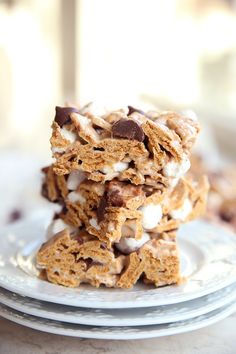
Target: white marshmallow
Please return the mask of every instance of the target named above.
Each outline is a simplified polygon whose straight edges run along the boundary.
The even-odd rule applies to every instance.
[[[112,232],[116,229],[115,228],[114,222],[109,222],[108,227],[108,232]]]
[[[79,201],[82,205],[86,200],[80,193],[73,191],[74,192],[70,192],[68,195],[68,200],[72,202],[73,203],[75,203]]]
[[[111,166],[104,166],[101,170],[104,174],[108,174],[116,172],[122,172],[128,168],[128,163],[124,162],[119,162],[115,163]]]
[[[81,108],[80,111],[81,114],[89,113],[95,116],[97,115],[100,116],[104,115],[108,112],[107,111],[106,107],[101,104],[100,104],[97,102],[90,102],[90,103]]]
[[[74,116],[74,118],[75,116],[78,122],[81,126],[89,125],[90,124],[90,120],[85,116],[81,115],[77,113],[75,113]]]
[[[164,176],[168,177],[179,178],[183,176],[189,169],[191,165],[190,162],[190,160],[186,157],[184,157],[181,162],[176,162],[172,160],[171,160],[164,166],[163,171]]]
[[[76,190],[77,188],[80,184],[86,177],[86,175],[82,172],[78,170],[75,170],[70,173],[68,178],[67,181],[67,188],[70,190]]]
[[[101,170],[101,172],[105,174],[109,174],[114,172],[113,168],[110,166],[104,166]]]
[[[51,223],[48,227],[46,233],[46,238],[49,239],[57,233],[69,227],[64,223],[65,222],[61,219],[56,219],[51,222]]]
[[[61,153],[65,152],[66,148],[64,147],[53,147],[51,149],[53,154],[54,153]]]
[[[118,162],[114,164],[113,163],[113,168],[115,172],[122,172],[128,168],[128,163],[126,162]]]
[[[60,131],[61,134],[63,138],[67,140],[71,143],[74,143],[75,142],[77,137],[75,133],[68,130],[64,128],[63,127]]]
[[[141,238],[137,240],[138,239],[126,237],[123,237],[121,238],[119,243],[116,243],[116,247],[123,253],[128,254],[135,251],[141,247],[147,242],[150,240],[150,236],[146,233],[144,232]]]
[[[148,204],[150,205],[143,206],[138,209],[141,210],[143,215],[142,224],[144,229],[149,230],[154,228],[158,225],[162,218],[162,214],[163,215],[161,206],[158,203],[157,205],[153,204]]]
[[[169,213],[172,218],[178,220],[184,221],[189,214],[191,213],[192,209],[192,204],[188,197],[186,198],[183,204],[180,208],[173,210]]]
[[[179,179],[178,177],[175,178],[171,178],[169,181],[170,188],[171,187],[173,188],[176,187],[177,183],[178,185]]]
[[[188,109],[187,109],[183,111],[182,110],[182,114],[188,118],[194,121],[198,121],[198,117],[196,113],[192,110]]]
[[[100,226],[98,224],[96,219],[94,218],[93,218],[89,220],[90,225],[94,227],[95,229],[100,230]]]

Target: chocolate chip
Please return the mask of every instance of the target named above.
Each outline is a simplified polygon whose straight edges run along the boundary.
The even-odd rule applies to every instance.
[[[97,219],[99,224],[104,218],[105,214],[105,210],[108,205],[107,201],[107,197],[106,192],[101,199],[97,210]]]
[[[107,249],[106,244],[105,243],[101,243],[100,248],[104,250]]]
[[[9,216],[9,223],[11,223],[21,219],[23,215],[22,216],[22,212],[18,209],[16,209],[12,211]]]
[[[40,170],[44,173],[47,174],[49,170],[49,166],[45,167],[44,167]]]
[[[113,124],[112,129],[113,136],[119,138],[125,138],[131,140],[136,140],[141,142],[144,140],[145,136],[143,131],[141,127],[138,123],[133,120],[129,119],[120,119],[120,120]]]
[[[79,112],[76,108],[72,107],[60,107],[56,106],[55,111],[56,109],[56,114],[54,119],[58,124],[61,127],[66,124],[68,124],[71,122],[70,115],[71,113],[76,112],[74,113],[79,113]]]
[[[128,106],[129,111],[128,112],[128,116],[135,112],[137,112],[144,115],[146,114],[141,110],[135,108],[131,106]]]
[[[232,222],[232,221],[236,215],[236,213],[232,210],[224,210],[226,211],[221,211],[220,214],[221,219],[226,222]]]
[[[49,200],[48,192],[47,185],[48,184],[44,183],[42,185],[41,191],[41,195],[45,198]]]
[[[116,207],[120,207],[124,206],[124,201],[122,197],[122,196],[118,190],[115,190],[108,192],[107,196],[108,204],[108,205]]]
[[[73,238],[73,240],[77,241],[79,244],[83,244],[84,242],[83,238],[82,237],[78,235],[74,235]]]

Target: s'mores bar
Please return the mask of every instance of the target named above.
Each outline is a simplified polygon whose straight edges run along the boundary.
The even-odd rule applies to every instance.
[[[116,178],[120,181],[129,181],[135,185],[145,184],[150,185],[160,183],[165,186],[174,186],[190,167],[189,154],[199,131],[199,125],[197,121],[191,119],[172,112],[165,112],[161,113],[150,111],[146,113],[130,106],[125,109],[109,112],[100,116],[90,112],[89,105],[80,109],[69,107],[56,107],[56,114],[52,126],[51,148],[55,159],[54,170],[57,175],[64,175],[77,170],[87,173],[90,180],[103,183]]]
[[[43,169],[45,174],[42,192],[47,199],[53,202],[59,202],[62,206],[61,212],[56,214],[54,219],[49,228],[48,233],[49,239],[55,232],[51,230],[61,231],[67,224],[73,231],[73,228],[83,227],[92,235],[97,237],[102,242],[109,244],[116,243],[116,247],[121,247],[119,243],[125,244],[126,236],[130,241],[133,237],[139,244],[147,239],[146,233],[160,233],[172,230],[176,230],[180,224],[194,219],[203,213],[205,206],[208,187],[207,179],[203,176],[197,181],[194,181],[189,178],[182,178],[173,189],[164,188],[160,189],[156,187],[143,185],[136,186],[129,183],[116,180],[108,181],[103,184],[86,179],[83,173],[76,171],[77,183],[71,183],[73,173],[62,176],[57,176],[53,170],[53,165]]]
[[[97,287],[104,285],[110,287],[130,288],[138,281],[159,286],[179,283],[181,279],[176,233],[181,224],[199,217],[204,212],[208,187],[208,180],[203,175],[196,181],[189,177],[183,177],[190,166],[189,155],[199,129],[198,122],[174,113],[143,112],[132,107],[111,112],[97,116],[88,105],[80,109],[72,107],[56,107],[56,115],[52,125],[53,131],[51,141],[55,163],[43,169],[42,195],[50,201],[61,206],[60,212],[56,213],[47,231],[47,240],[41,247],[37,255],[37,265],[44,273],[48,281],[65,286],[76,287],[83,283],[88,283]]]

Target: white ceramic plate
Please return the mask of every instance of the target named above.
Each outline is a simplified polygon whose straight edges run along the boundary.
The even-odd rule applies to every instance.
[[[184,321],[148,326],[122,327],[105,327],[87,326],[56,321],[41,318],[25,314],[9,308],[3,305],[0,305],[0,316],[22,325],[38,330],[55,334],[62,335],[85,338],[126,340],[133,339],[140,339],[158,337],[172,335],[187,332],[205,327],[221,320],[227,317],[236,311],[236,303],[234,302],[219,309],[198,317]]]
[[[86,285],[73,289],[55,285],[37,278],[33,258],[36,249],[43,240],[43,219],[37,218],[26,223],[19,223],[0,231],[1,246],[0,253],[0,286],[19,294],[40,300],[72,306],[94,308],[121,308],[148,307],[179,303],[200,297],[221,289],[236,281],[236,238],[233,233],[204,222],[194,222],[183,226],[179,233],[179,244],[181,252],[182,274],[188,278],[187,282],[180,286],[170,286],[159,288],[139,284],[130,290],[100,288],[96,289]]]
[[[236,283],[218,291],[200,298],[182,303],[155,307],[131,309],[92,309],[78,308],[36,300],[18,295],[0,287],[0,303],[21,312],[43,318],[65,322],[85,325],[104,326],[135,326],[159,324],[181,321],[196,317],[207,313],[217,309],[236,300]]]

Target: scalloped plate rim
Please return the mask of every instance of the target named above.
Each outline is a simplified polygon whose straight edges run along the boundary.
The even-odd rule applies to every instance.
[[[118,340],[128,340],[141,339],[154,338],[184,333],[203,328],[216,323],[228,317],[236,311],[236,303],[234,302],[219,309],[198,317],[185,321],[175,322],[167,324],[135,327],[103,327],[87,326],[71,324],[56,321],[48,320],[33,316],[24,314],[6,307],[6,306],[0,304],[0,315],[5,318],[11,321],[32,329],[54,334],[75,337],[95,339]],[[61,328],[56,327],[61,325]]]

